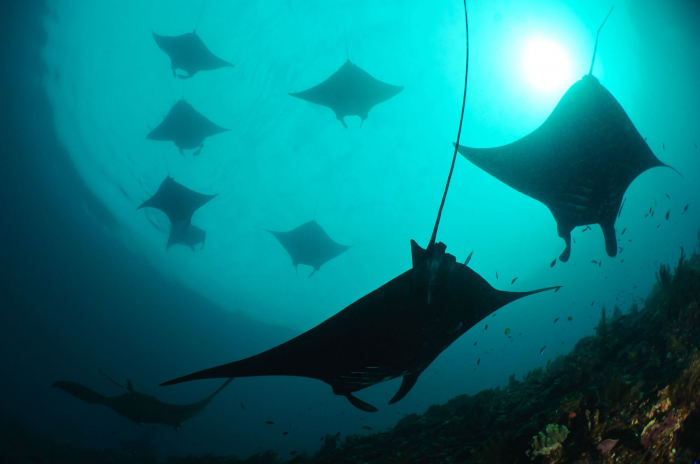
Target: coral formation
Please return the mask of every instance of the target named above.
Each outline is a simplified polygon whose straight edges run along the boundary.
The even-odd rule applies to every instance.
[[[556,424],[548,424],[543,432],[540,431],[537,435],[533,437],[531,445],[532,449],[532,460],[538,455],[547,455],[558,448],[562,447],[561,443],[565,441],[570,431],[564,425],[560,426]],[[530,455],[530,450],[528,450],[527,455]]]

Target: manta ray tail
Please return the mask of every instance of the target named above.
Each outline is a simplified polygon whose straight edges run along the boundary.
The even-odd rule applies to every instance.
[[[53,387],[62,389],[85,402],[91,404],[104,404],[107,399],[107,397],[88,388],[76,383],[68,381],[58,381],[51,386]]]

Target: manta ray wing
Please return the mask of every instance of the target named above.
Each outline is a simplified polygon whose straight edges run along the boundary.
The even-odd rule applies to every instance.
[[[378,80],[348,60],[327,79],[321,83],[304,91],[289,94],[293,96],[320,105],[330,108],[335,114],[337,119],[347,128],[344,117],[351,115],[359,116],[363,122],[367,118],[369,111],[376,105],[389,99],[402,91],[403,87],[387,84]]]
[[[226,67],[234,67],[232,64],[218,57],[211,52],[196,33],[188,33],[177,36],[163,36],[152,32],[154,39],[159,48],[169,56],[171,60],[171,68],[174,76],[184,79],[190,78],[200,71],[207,71],[214,70]],[[177,68],[185,71],[188,75],[176,75]]]
[[[309,377],[323,381],[332,387],[335,394],[347,397],[353,405],[366,411],[377,411],[374,407],[354,397],[352,393],[373,385],[398,377],[405,377],[401,387],[391,402],[399,401],[410,391],[420,374],[438,355],[467,330],[496,310],[514,300],[546,289],[518,293],[498,291],[472,270],[454,260],[454,256],[446,254],[431,286],[433,295],[431,304],[426,304],[428,284],[424,279],[414,279],[411,269],[360,299],[314,328],[283,344],[252,357],[192,374],[164,383],[168,385],[197,379],[277,375]]]
[[[665,165],[656,158],[623,109],[608,90],[604,88],[594,76],[587,75],[568,90],[544,123],[530,134],[510,144],[498,148],[480,149],[459,146],[459,152],[472,163],[516,190],[543,203],[549,208],[557,223],[558,233],[566,242],[566,248],[560,257],[563,262],[569,259],[571,244],[571,232],[575,226],[599,224],[604,233],[607,254],[613,258],[617,252],[614,224],[624,193],[635,178],[648,169]]]

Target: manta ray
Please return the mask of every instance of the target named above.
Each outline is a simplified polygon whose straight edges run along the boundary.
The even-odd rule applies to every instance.
[[[297,268],[299,264],[305,264],[313,267],[313,271],[309,274],[309,279],[315,272],[319,271],[322,265],[341,254],[352,246],[342,245],[332,240],[320,225],[314,219],[301,225],[294,229],[286,232],[271,231],[267,231],[274,235],[290,256],[292,260],[292,265]]]
[[[553,287],[526,292],[506,292],[495,289],[475,272],[446,252],[446,244],[436,241],[436,235],[457,154],[455,149],[449,176],[430,241],[425,250],[411,240],[412,268],[358,300],[314,328],[272,349],[248,358],[190,374],[162,384],[167,385],[199,379],[278,375],[307,377],[320,380],[331,386],[335,394],[346,397],[352,405],[364,411],[375,412],[377,408],[354,396],[354,392],[391,379],[402,377],[401,386],[388,404],[397,403],[412,389],[420,375],[441,353],[470,328],[501,307],[520,298],[557,287]],[[462,119],[466,98],[466,72],[462,110]]]
[[[196,32],[188,33],[177,36],[163,36],[152,32],[153,36],[158,47],[170,57],[173,76],[182,79],[188,79],[193,77],[197,72],[204,71],[214,70],[226,67],[234,67],[232,64],[214,55],[206,46]],[[176,73],[177,68],[187,73],[186,75]]]
[[[207,195],[196,192],[176,182],[173,177],[168,175],[153,196],[141,204],[137,209],[148,207],[159,209],[166,214],[171,223],[171,229],[166,247],[166,251],[174,244],[180,243],[189,246],[194,250],[194,246],[205,241],[206,235],[205,231],[191,224],[191,220],[194,212],[217,195]]]
[[[337,119],[347,128],[344,117],[351,115],[359,116],[361,120],[360,128],[373,107],[393,97],[403,90],[403,86],[395,86],[381,82],[350,61],[348,54],[347,61],[333,74],[323,82],[309,89],[288,95],[330,108],[335,114]]]
[[[181,99],[172,107],[162,122],[146,136],[146,139],[160,141],[172,141],[179,149],[180,153],[184,156],[184,149],[196,149],[192,155],[199,156],[204,145],[205,138],[210,137],[229,130],[216,125],[194,109],[192,105]]]
[[[624,194],[631,183],[646,170],[656,167],[669,167],[656,158],[622,107],[613,96],[592,74],[595,50],[589,74],[571,86],[542,125],[525,137],[507,145],[494,148],[471,148],[459,145],[459,151],[466,159],[512,188],[543,203],[548,207],[557,223],[558,235],[564,239],[566,247],[559,257],[564,263],[569,260],[571,249],[571,231],[578,226],[599,224],[602,230],[607,254],[611,257],[616,256],[618,250],[614,226]]]
[[[68,381],[57,381],[51,386],[62,389],[88,404],[102,404],[115,411],[124,417],[140,425],[146,423],[162,424],[172,426],[177,431],[182,427],[183,422],[199,414],[212,400],[222,390],[230,383],[232,379],[228,379],[212,394],[200,401],[185,405],[180,405],[165,403],[150,395],[138,392],[134,388],[131,381],[127,380],[126,388],[108,377],[106,378],[124,390],[123,394],[113,397],[108,397],[77,383]]]

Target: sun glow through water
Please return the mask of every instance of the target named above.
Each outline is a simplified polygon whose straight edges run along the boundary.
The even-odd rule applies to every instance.
[[[538,90],[546,92],[553,92],[562,90],[570,83],[571,71],[570,61],[565,50],[554,41],[543,39],[537,39],[529,42],[526,47],[524,55],[523,63],[525,71],[531,86]]]

